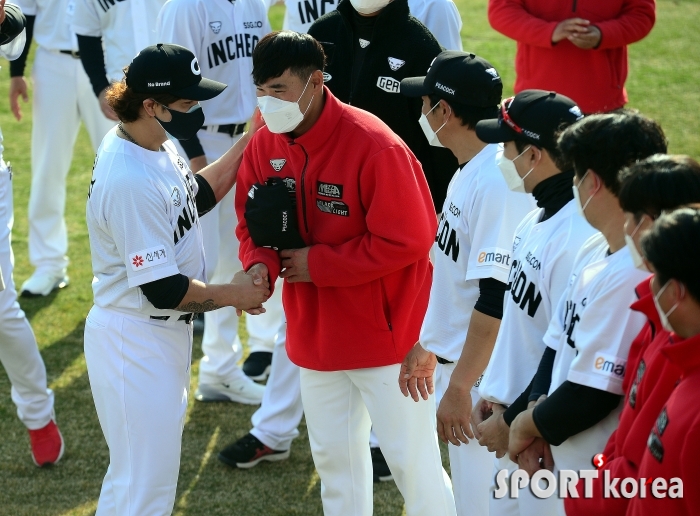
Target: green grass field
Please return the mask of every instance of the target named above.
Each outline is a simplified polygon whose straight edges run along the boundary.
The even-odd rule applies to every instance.
[[[66,441],[66,455],[56,467],[38,470],[31,461],[28,436],[10,399],[10,386],[5,375],[0,374],[0,506],[0,516],[80,516],[94,513],[103,475],[108,465],[108,452],[97,421],[85,367],[82,344],[84,319],[92,303],[90,255],[84,213],[93,155],[86,133],[80,130],[68,183],[67,217],[70,235],[71,285],[59,293],[37,300],[20,300],[32,324],[46,364],[51,388],[55,391],[57,418]],[[293,446],[290,460],[275,464],[263,464],[249,471],[231,470],[215,460],[219,448],[247,433],[254,408],[235,404],[190,404],[183,440],[183,448],[175,515],[321,515],[320,484],[313,465],[304,424]],[[658,120],[667,132],[671,152],[700,157],[700,120],[694,110],[700,103],[700,66],[700,34],[696,29],[700,16],[700,3],[695,0],[659,0],[657,24],[649,37],[630,48],[630,78],[627,84],[631,106]],[[24,119],[18,123],[12,117],[7,103],[8,83],[7,65],[4,61],[0,85],[0,126],[4,131],[5,159],[12,161],[15,170],[14,191],[15,208],[14,249],[16,259],[15,280],[18,285],[32,273],[27,256],[27,208],[30,180],[31,104],[23,104]],[[457,0],[464,23],[462,34],[465,49],[488,58],[501,73],[508,91],[512,89],[514,44],[491,29],[486,19],[486,0]],[[375,485],[375,515],[402,515],[403,502],[393,483]],[[274,27],[281,27],[282,8],[274,7],[271,16]],[[195,383],[201,351],[196,341],[192,377]]]

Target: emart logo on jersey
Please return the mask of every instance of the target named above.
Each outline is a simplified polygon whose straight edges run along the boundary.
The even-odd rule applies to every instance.
[[[593,372],[603,375],[616,378],[622,380],[624,376],[627,361],[618,357],[601,353],[596,353],[592,368]]]
[[[495,266],[503,268],[510,269],[510,261],[511,257],[509,252],[507,250],[495,247],[490,248],[484,248],[479,251],[477,259],[477,266]]]
[[[580,498],[579,492],[575,489],[580,480],[583,480],[583,498],[593,498],[593,480],[599,478],[599,470],[560,470],[557,477],[552,471],[545,469],[539,470],[531,476],[525,471],[520,469],[513,472],[509,477],[507,468],[498,472],[496,476],[496,489],[493,496],[497,499],[508,498],[519,498],[519,490],[529,488],[534,497],[542,499],[554,496],[561,498]],[[660,477],[654,478],[613,478],[608,470],[603,470],[603,489],[602,493],[604,498],[647,498],[652,497],[657,499],[670,498],[683,498],[683,480],[677,476],[668,480]],[[602,455],[598,454],[594,460]],[[600,466],[605,465],[603,460]]]
[[[135,252],[129,255],[130,264],[133,271],[139,271],[163,263],[167,263],[167,255],[165,247],[161,245],[161,246],[154,247]]]

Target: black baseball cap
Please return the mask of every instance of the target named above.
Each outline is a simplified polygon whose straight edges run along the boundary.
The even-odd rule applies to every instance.
[[[486,60],[474,54],[456,51],[442,51],[433,61],[425,77],[414,77],[403,79],[400,84],[400,93],[410,97],[418,97],[434,94],[448,101],[455,101],[469,106],[480,107],[493,107],[498,106],[501,100],[503,86],[500,76],[494,67]]]
[[[556,136],[559,130],[583,118],[583,114],[575,102],[566,96],[550,91],[532,89],[525,90],[510,98],[503,101],[498,118],[490,120],[483,120],[477,123],[476,128],[477,137],[485,143],[498,143],[519,140],[541,147],[552,149],[556,147]]]
[[[126,76],[126,85],[136,93],[168,93],[183,99],[203,101],[214,98],[226,88],[225,84],[202,77],[198,61],[195,55],[185,47],[173,44],[158,43],[144,49],[136,55],[129,66]]]

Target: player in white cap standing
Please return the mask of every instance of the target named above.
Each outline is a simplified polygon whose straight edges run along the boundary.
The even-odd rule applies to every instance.
[[[504,142],[504,153],[499,166],[510,189],[523,194],[531,192],[539,205],[518,225],[513,242],[513,256],[503,317],[493,352],[479,387],[480,400],[472,412],[472,427],[480,443],[496,453],[492,478],[501,470],[515,471],[518,467],[507,455],[509,426],[515,416],[528,405],[527,393],[519,399],[520,410],[516,401],[534,376],[546,346],[543,341],[551,317],[567,284],[574,260],[583,243],[596,232],[577,211],[572,192],[573,169],[559,170],[557,163],[556,137],[559,131],[583,117],[577,105],[568,97],[541,90],[526,90],[502,103],[498,119],[479,122],[475,130],[481,140],[494,143]],[[556,499],[537,499],[526,490],[517,498],[490,498],[490,513],[496,515],[543,516],[556,513]],[[481,425],[484,412],[492,415]]]
[[[252,80],[252,53],[258,41],[270,31],[264,0],[239,0],[235,2],[215,2],[203,0],[170,0],[162,8],[157,22],[158,40],[190,48],[201,63],[203,77],[234,85],[215,98],[203,102],[202,107],[208,123],[190,139],[180,142],[190,161],[190,167],[195,173],[222,156],[242,135],[256,105],[255,85]],[[238,318],[233,307],[228,307],[217,311],[205,313],[205,326],[202,344],[204,354],[199,367],[199,386],[195,394],[198,401],[231,401],[249,404],[260,404],[265,387],[255,383],[241,371],[238,362],[242,355],[242,347],[238,335]],[[238,240],[234,237],[237,220],[234,208],[234,188],[202,221],[204,243],[209,279],[215,283],[228,282],[241,267],[238,255]],[[272,347],[275,332],[280,323],[281,313],[277,313],[270,336],[266,339]]]
[[[96,157],[86,208],[94,276],[94,305],[87,317],[85,332],[85,356],[96,409],[111,454],[97,509],[97,515],[170,514],[175,500],[182,433],[187,404],[194,314],[229,306],[258,313],[269,294],[269,285],[240,271],[229,284],[207,284],[199,216],[212,209],[232,188],[249,134],[243,137],[219,160],[193,175],[165,132],[186,140],[201,128],[205,118],[198,101],[211,99],[222,92],[226,85],[202,78],[196,57],[189,50],[177,45],[160,44],[143,49],[127,68],[125,80],[112,86],[106,96],[121,121],[104,139]]]
[[[91,86],[79,59],[77,40],[71,29],[75,0],[16,0],[27,17],[27,44],[21,56],[11,64],[10,103],[12,112],[17,120],[22,119],[18,100],[20,96],[26,101],[28,97],[27,84],[23,75],[33,35],[39,45],[35,57],[32,76],[34,86],[31,153],[32,179],[29,202],[29,232],[28,243],[30,263],[35,267],[34,273],[22,285],[20,291],[23,296],[46,296],[56,288],[68,285],[67,268],[68,235],[64,217],[66,180],[81,119],[85,125],[95,151],[105,134],[115,124],[102,114],[97,100],[91,93]]]
[[[443,394],[438,411],[438,434],[448,445],[457,511],[460,516],[488,514],[489,485],[492,454],[474,442],[470,443],[469,415],[472,404],[478,400],[478,382],[488,362],[499,327],[512,257],[512,240],[518,224],[534,207],[533,197],[510,191],[497,166],[503,147],[482,142],[474,131],[479,121],[497,116],[502,89],[500,76],[492,65],[474,54],[447,51],[439,54],[424,77],[406,78],[401,83],[401,94],[424,98],[420,125],[431,145],[447,147],[456,157],[461,166],[450,181],[433,248],[434,270],[430,299],[418,342],[403,360],[399,382],[402,392],[417,401],[431,390],[437,361],[436,382],[438,394]],[[451,413],[457,407],[467,418],[457,426],[442,413]]]
[[[47,388],[46,369],[38,349],[36,340],[26,316],[19,305],[12,275],[14,264],[11,242],[13,215],[12,172],[10,165],[2,159],[2,133],[0,130],[0,344],[0,360],[10,380],[12,401],[16,404],[18,417],[29,431],[33,461],[39,466],[58,462],[64,452],[64,442],[55,420],[53,391]],[[0,0],[0,57],[10,60],[16,59],[24,49],[26,38],[25,19],[19,7]]]

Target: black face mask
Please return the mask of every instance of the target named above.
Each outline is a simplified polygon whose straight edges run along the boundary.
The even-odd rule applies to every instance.
[[[164,105],[163,107],[170,112],[172,117],[171,121],[167,122],[160,120],[156,115],[156,118],[165,131],[179,140],[188,140],[195,136],[198,130],[202,128],[204,124],[205,118],[201,105],[197,104],[185,113],[170,109]]]

